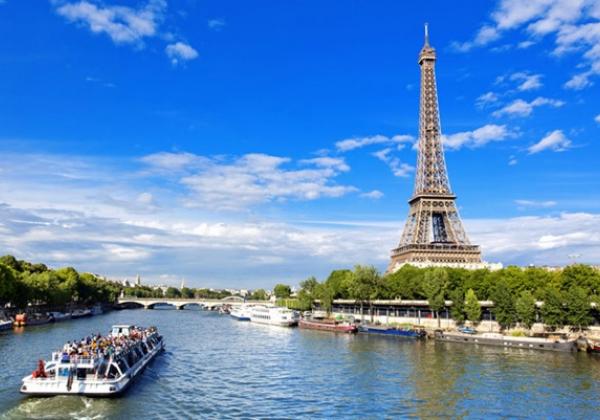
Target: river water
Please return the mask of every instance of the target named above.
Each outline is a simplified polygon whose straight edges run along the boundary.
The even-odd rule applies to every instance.
[[[152,418],[356,418],[447,417],[592,418],[600,416],[600,357],[584,354],[566,354],[467,346],[462,344],[406,341],[387,337],[335,335],[330,333],[272,327],[237,321],[215,313],[197,311],[127,310],[85,319],[31,328],[22,333],[0,332],[0,418],[109,418],[128,419],[145,417]],[[112,399],[94,399],[79,397],[25,398],[18,393],[21,378],[34,370],[37,359],[49,357],[51,350],[61,347],[66,341],[80,338],[93,332],[107,333],[112,324],[156,325],[166,339],[167,351],[155,359],[123,397]]]

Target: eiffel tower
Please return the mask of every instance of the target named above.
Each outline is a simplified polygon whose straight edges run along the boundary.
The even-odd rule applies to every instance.
[[[436,56],[435,49],[429,45],[428,27],[425,23],[425,43],[420,53],[418,62],[421,70],[418,155],[414,192],[409,202],[410,210],[398,247],[392,251],[391,260],[387,270],[388,273],[396,271],[404,264],[413,264],[419,266],[453,266],[469,268],[480,268],[482,264],[479,246],[470,244],[458,213],[455,201],[456,197],[451,190],[446,167],[441,136],[439,110],[435,77],[435,66]]]

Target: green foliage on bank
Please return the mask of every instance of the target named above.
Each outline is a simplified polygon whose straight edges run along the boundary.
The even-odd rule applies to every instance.
[[[73,303],[78,304],[111,303],[115,302],[119,295],[121,288],[119,284],[102,279],[90,273],[78,273],[72,266],[53,270],[42,264],[35,264],[17,259],[9,254],[0,258],[0,307],[10,304],[19,308],[25,308],[28,304],[37,305],[62,306]]]
[[[362,305],[368,305],[375,299],[428,300],[433,311],[438,312],[444,310],[444,300],[450,300],[454,302],[450,309],[452,317],[459,323],[465,320],[476,322],[480,320],[482,311],[478,302],[489,300],[494,302],[494,315],[502,327],[507,328],[518,322],[529,327],[536,321],[536,301],[544,301],[540,313],[546,324],[557,327],[568,325],[584,327],[592,322],[590,303],[595,302],[600,303],[600,271],[584,264],[575,264],[558,271],[551,271],[537,267],[522,268],[511,266],[496,271],[449,268],[434,268],[420,269],[407,264],[395,273],[383,276],[372,266],[357,266],[352,270],[334,270],[322,283],[311,277],[301,283],[297,299],[300,309],[307,309],[314,300],[319,300],[322,310],[331,311],[334,299],[354,299]]]
[[[138,285],[131,287],[124,287],[124,296],[131,296],[141,298],[160,298],[165,297],[170,299],[177,298],[183,298],[190,299],[194,298],[201,299],[210,299],[219,300],[232,295],[231,292],[224,290],[212,290],[204,288],[192,288],[184,287],[180,289],[173,287],[168,287],[163,293],[163,289],[156,287],[151,287],[143,285]]]

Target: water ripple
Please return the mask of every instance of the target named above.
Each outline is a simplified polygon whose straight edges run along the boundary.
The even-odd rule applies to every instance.
[[[138,310],[117,312],[89,319],[30,329],[23,334],[0,334],[0,407],[2,419],[33,418],[37,419],[106,418],[128,419],[146,417],[166,419],[195,418],[267,418],[271,419],[318,418],[493,417],[539,418],[544,417],[596,417],[600,398],[600,359],[583,354],[537,353],[525,350],[509,350],[445,343],[405,341],[384,337],[337,335],[319,332],[264,326],[197,311],[154,311]],[[166,339],[167,351],[152,362],[123,398],[111,399],[91,399],[78,397],[24,398],[18,394],[20,379],[31,371],[37,359],[48,356],[51,350],[68,340],[81,337],[92,331],[106,331],[115,323],[132,323],[157,326]]]

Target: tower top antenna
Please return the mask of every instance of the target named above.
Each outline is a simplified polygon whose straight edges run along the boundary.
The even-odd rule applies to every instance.
[[[428,46],[429,44],[429,38],[428,27],[428,23],[425,23],[424,25],[425,41],[425,45]]]

